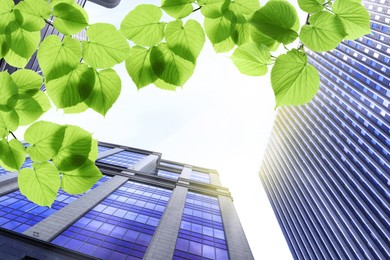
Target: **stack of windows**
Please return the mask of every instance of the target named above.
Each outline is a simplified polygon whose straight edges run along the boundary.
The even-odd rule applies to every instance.
[[[160,164],[162,166],[168,167],[171,168],[182,171],[183,170],[183,166],[181,165],[179,165],[171,163],[161,161]]]
[[[192,170],[190,179],[193,180],[200,182],[206,183],[210,183],[210,175],[207,173],[200,172],[198,171]]]
[[[19,191],[15,191],[0,197],[0,227],[20,233],[21,233],[33,226],[70,203],[82,195],[70,195],[59,189],[58,195],[51,208],[36,205],[30,201],[23,195]],[[103,177],[90,189],[92,190],[109,179],[109,177]]]
[[[21,169],[30,167],[32,166],[32,162],[31,159],[27,158],[21,168]],[[0,176],[3,175],[5,175],[9,173],[8,171],[0,167]]]
[[[159,169],[157,173],[158,176],[170,179],[177,180],[178,180],[178,179],[180,175],[180,173],[178,173],[170,171]]]
[[[99,145],[98,147],[98,151],[99,153],[109,150],[113,149],[110,147],[103,146]]]
[[[137,259],[142,259],[154,233],[171,194],[170,190],[159,188],[152,186],[129,181],[119,188],[84,216],[53,240],[52,243],[77,251],[97,257],[105,259]]]
[[[97,160],[97,162],[121,167],[125,168],[129,168],[133,166],[146,157],[148,156],[146,155],[128,151],[122,151],[115,154],[105,157],[101,159]]]
[[[303,107],[288,107],[279,109],[272,134],[260,172],[260,176],[294,257],[299,259],[318,258],[349,258],[386,259],[390,258],[390,247],[388,242],[390,238],[390,210],[389,206],[390,162],[390,115],[389,111],[390,95],[390,70],[388,66],[390,50],[390,7],[390,0],[372,0],[363,2],[371,14],[371,23],[372,33],[355,41],[345,41],[334,50],[326,53],[309,53],[310,61],[319,71],[321,78],[321,88],[312,102]]]
[[[227,245],[225,239],[224,231],[218,199],[214,197],[199,194],[192,192],[188,192],[186,199],[185,207],[181,222],[179,233],[174,254],[174,259],[228,259]]]

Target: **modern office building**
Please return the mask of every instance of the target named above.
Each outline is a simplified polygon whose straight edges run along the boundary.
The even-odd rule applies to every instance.
[[[97,165],[105,176],[83,195],[69,195],[61,190],[51,208],[38,206],[27,200],[19,191],[17,185],[17,174],[0,170],[0,259],[82,259],[86,258],[115,259],[233,259],[254,259],[250,249],[233,204],[229,190],[221,186],[217,171],[161,159],[161,154],[153,152],[104,143],[100,143]],[[30,166],[31,162],[28,158],[24,167]]]
[[[0,259],[8,260],[13,259],[140,259],[162,260],[173,259],[234,259],[245,260],[253,257],[233,204],[229,190],[221,186],[217,171],[160,159],[162,154],[148,151],[104,143],[100,143],[97,164],[105,176],[83,195],[70,195],[60,190],[52,208],[38,206],[28,200],[19,192],[17,182],[17,173],[8,172],[0,168]],[[42,38],[52,34],[60,35],[51,24],[47,24],[41,32]],[[91,0],[106,7],[114,7],[121,1],[115,0]],[[35,53],[25,68],[40,72]],[[10,74],[17,70],[0,59],[0,71],[8,70]],[[23,167],[31,167],[31,160],[27,159]],[[85,39],[83,32],[73,37]],[[86,0],[76,0],[83,7]]]
[[[344,41],[335,50],[324,53],[310,53],[310,61],[319,71],[321,78],[321,87],[314,100],[304,106],[279,108],[270,139],[259,175],[292,253],[294,259],[390,259],[390,59],[390,0],[362,0],[363,4],[370,12],[372,33],[355,41]]]

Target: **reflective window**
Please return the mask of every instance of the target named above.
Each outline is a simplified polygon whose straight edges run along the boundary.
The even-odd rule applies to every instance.
[[[0,197],[0,227],[20,233],[21,233],[38,223],[58,210],[59,210],[82,195],[70,195],[59,189],[58,195],[51,208],[36,205],[35,203],[31,202],[23,195],[19,191],[15,191]],[[94,189],[102,183],[109,179],[109,177],[103,177],[91,188]]]
[[[178,173],[168,171],[159,169],[157,173],[158,176],[167,178],[177,180],[179,178],[180,174]]]
[[[97,162],[104,163],[116,166],[125,167],[123,168],[128,168],[134,165],[144,158],[148,156],[146,155],[128,151],[122,151],[115,154],[105,157],[101,159],[97,160]]]
[[[98,151],[99,153],[109,150],[113,149],[114,148],[99,145],[98,147]]]
[[[77,251],[103,259],[142,259],[168,202],[171,192],[170,190],[163,189],[148,185],[136,183],[129,181],[118,189],[75,223],[53,240],[52,243]]]
[[[32,166],[32,162],[31,159],[27,158],[24,163],[22,167],[20,168],[25,168],[30,167]],[[6,174],[9,172],[4,169],[0,167],[0,175]]]
[[[183,169],[183,166],[181,165],[174,164],[166,162],[161,161],[160,164],[160,165],[165,166],[167,167],[176,169],[181,170]]]
[[[222,220],[219,206],[218,199],[214,197],[188,192],[185,205],[184,212],[182,218],[178,237],[174,253],[174,259],[229,259]]]
[[[206,183],[210,183],[210,175],[207,173],[200,172],[198,171],[192,170],[190,179],[193,180],[200,182]]]

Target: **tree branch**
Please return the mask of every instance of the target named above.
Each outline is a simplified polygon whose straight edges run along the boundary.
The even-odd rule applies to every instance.
[[[202,7],[203,6],[199,6],[199,7],[194,9],[192,12],[195,12],[201,9]]]
[[[9,132],[13,137],[13,138],[17,140],[17,138],[12,131],[9,131]]]
[[[305,24],[307,25],[311,24],[310,23],[309,24],[310,14],[308,14],[306,20]]]
[[[45,24],[52,25],[53,27],[53,25],[52,21],[48,20],[49,19],[45,19],[43,20],[47,23]]]

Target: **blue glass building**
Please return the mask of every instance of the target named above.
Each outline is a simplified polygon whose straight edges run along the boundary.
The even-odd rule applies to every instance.
[[[259,175],[292,253],[294,259],[390,259],[390,70],[390,0],[363,0],[363,4],[370,12],[372,33],[355,41],[345,41],[332,51],[324,53],[309,53],[310,61],[319,71],[321,78],[321,87],[315,98],[308,105],[297,107],[284,107],[279,109]]]
[[[30,202],[17,190],[17,174],[0,169],[0,258],[11,259],[31,258],[88,259],[92,258],[107,259],[253,259],[249,246],[234,208],[228,189],[221,186],[217,171],[161,159],[160,153],[104,143],[100,143],[98,147],[99,152],[96,164],[105,175],[87,193],[79,195],[70,195],[60,190],[52,208],[38,206]],[[27,160],[24,167],[31,166],[31,161]]]
[[[98,149],[99,153],[96,164],[105,175],[87,193],[79,195],[70,195],[60,190],[56,199],[51,208],[38,206],[30,202],[19,192],[17,182],[17,173],[8,172],[0,167],[0,259],[158,259],[218,259],[222,260],[233,259],[254,259],[233,205],[229,190],[221,186],[217,171],[161,159],[161,154],[143,150],[105,143],[100,143]],[[41,31],[42,38],[48,35],[56,34],[62,37],[49,22]],[[95,3],[111,8],[119,4],[120,0],[90,0]],[[41,73],[35,53],[26,67]],[[4,60],[0,60],[0,71],[14,72],[16,68],[8,65]],[[72,37],[86,39],[86,35],[82,32]],[[87,0],[75,0],[83,7]],[[31,167],[31,161],[27,159],[24,167]]]

